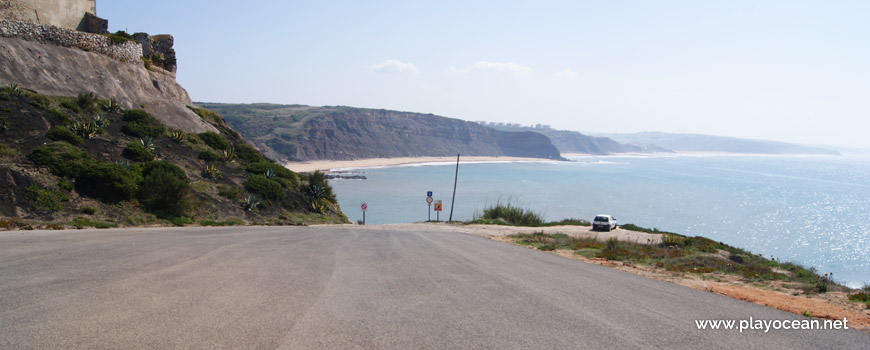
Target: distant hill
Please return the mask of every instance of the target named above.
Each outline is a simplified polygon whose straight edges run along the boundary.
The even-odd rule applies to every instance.
[[[743,139],[737,138],[695,134],[678,134],[655,132],[641,132],[643,133],[619,134],[605,134],[601,135],[623,143],[634,145],[654,145],[675,151],[718,152],[752,154],[797,154],[820,155],[840,155],[838,151],[824,148],[771,141]]]
[[[654,145],[633,145],[620,143],[608,137],[598,137],[586,135],[575,131],[558,130],[545,126],[533,127],[508,124],[494,123],[483,123],[481,124],[498,130],[509,131],[535,132],[547,136],[556,147],[563,153],[579,153],[597,155],[605,155],[615,153],[640,153],[663,152],[670,152],[670,150]]]
[[[505,156],[562,159],[559,151],[546,136],[538,133],[500,131],[471,122],[428,114],[335,106],[317,107],[297,105],[196,103],[198,105],[220,113],[228,123],[270,158],[288,161],[329,160],[348,160],[368,158],[398,157],[449,156],[460,154],[472,156]]]

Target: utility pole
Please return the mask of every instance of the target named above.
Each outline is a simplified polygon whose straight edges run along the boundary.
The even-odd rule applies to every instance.
[[[455,202],[456,189],[458,181],[458,174],[459,164],[460,154],[457,154],[457,159],[455,177],[454,187],[452,199],[451,204],[451,209],[449,218],[448,222],[452,222],[453,211]]]

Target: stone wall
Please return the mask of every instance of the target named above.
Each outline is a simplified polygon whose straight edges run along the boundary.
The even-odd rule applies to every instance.
[[[75,48],[104,55],[114,59],[126,62],[137,63],[143,55],[143,48],[136,40],[117,44],[112,43],[107,37],[97,34],[86,33],[45,24],[39,24],[0,19],[0,36],[10,38],[16,38],[28,41],[55,45],[70,48]]]
[[[86,19],[86,14],[96,17],[96,0],[0,0],[0,19],[4,19],[43,24],[49,24],[68,29],[77,30],[85,30],[88,23]]]

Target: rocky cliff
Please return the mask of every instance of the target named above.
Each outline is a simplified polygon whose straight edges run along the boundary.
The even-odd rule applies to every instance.
[[[277,159],[296,161],[317,160],[346,160],[366,158],[396,157],[449,156],[458,154],[480,156],[507,156],[561,159],[559,152],[545,135],[529,132],[508,132],[495,130],[475,123],[428,114],[344,107],[315,107],[295,105],[237,105],[206,103],[197,104],[220,113],[232,127],[251,140],[268,155]]]
[[[173,73],[157,68],[146,69],[142,61],[124,62],[96,53],[78,49],[44,44],[5,37],[0,39],[0,85],[17,84],[23,88],[33,90],[45,95],[62,96],[74,96],[78,94],[90,92],[102,98],[116,98],[123,108],[144,108],[168,127],[189,132],[217,131],[213,126],[207,123],[186,107],[192,104],[187,91],[177,83]]]

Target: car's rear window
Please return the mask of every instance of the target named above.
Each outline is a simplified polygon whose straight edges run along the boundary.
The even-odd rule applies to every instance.
[[[594,221],[608,221],[608,218],[606,217],[599,216],[595,217]]]

